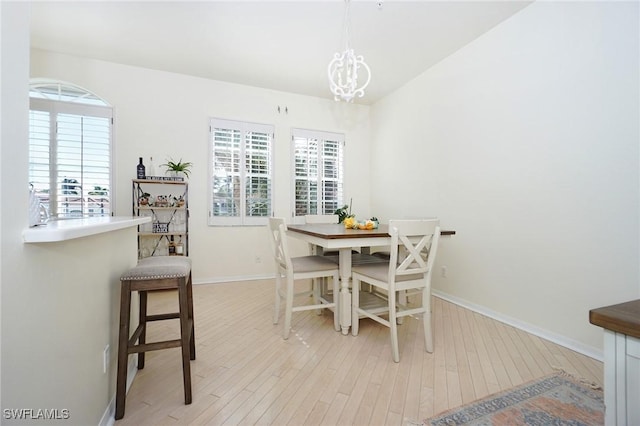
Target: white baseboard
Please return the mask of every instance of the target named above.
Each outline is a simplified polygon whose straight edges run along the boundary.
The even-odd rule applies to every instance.
[[[99,423],[99,426],[113,426],[115,422],[115,393],[111,399],[109,404]],[[128,392],[138,371],[137,366],[137,356],[130,356],[128,362],[126,393]]]
[[[250,281],[263,280],[274,279],[276,275],[272,274],[265,274],[250,276],[240,276],[224,277],[202,278],[193,280],[193,285],[206,284],[216,284],[232,282]]]
[[[597,360],[603,361],[603,350],[593,347],[584,344],[566,337],[513,318],[504,315],[486,308],[437,290],[432,290],[432,295],[501,322],[557,344]]]

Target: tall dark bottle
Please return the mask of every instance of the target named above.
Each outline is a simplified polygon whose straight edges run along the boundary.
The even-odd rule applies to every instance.
[[[139,163],[137,166],[137,179],[145,179],[146,173],[145,166],[144,166],[142,157],[139,158]]]

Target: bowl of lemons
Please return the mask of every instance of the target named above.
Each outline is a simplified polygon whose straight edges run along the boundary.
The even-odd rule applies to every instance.
[[[346,229],[351,229],[370,230],[377,229],[379,225],[378,220],[374,217],[370,219],[363,221],[358,221],[355,217],[351,216],[344,219],[343,223]]]

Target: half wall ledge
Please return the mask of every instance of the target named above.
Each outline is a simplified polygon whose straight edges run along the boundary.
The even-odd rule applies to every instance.
[[[118,230],[137,226],[151,221],[151,217],[137,217],[109,216],[107,217],[94,217],[53,221],[23,230],[23,241],[26,243],[38,243],[59,242]]]

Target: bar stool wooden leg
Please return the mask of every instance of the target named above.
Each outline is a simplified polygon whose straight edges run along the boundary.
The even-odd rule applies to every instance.
[[[140,345],[144,345],[146,342],[147,311],[147,291],[139,291],[139,327],[141,327],[141,330],[138,341]],[[139,352],[137,356],[138,356],[138,369],[143,369],[145,365],[145,352]]]
[[[178,287],[180,311],[181,340],[181,344],[183,371],[183,380],[184,386],[185,404],[191,404],[192,400],[190,365],[190,350],[192,338],[192,321],[190,321],[189,308],[189,300],[186,279],[188,278],[182,278]]]
[[[121,419],[124,415],[125,409],[128,355],[128,345],[130,325],[131,294],[129,281],[123,281],[121,291],[120,317],[119,332],[118,358],[116,396],[116,407],[115,420]]]
[[[189,273],[187,285],[188,307],[189,318],[191,326],[190,335],[190,360],[196,360],[195,336],[194,323],[193,296],[192,288],[191,273]]]

